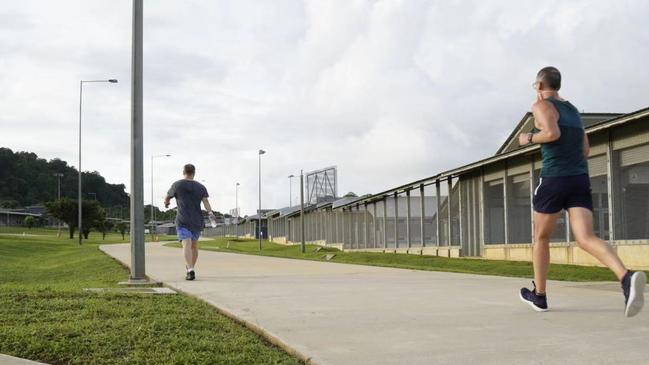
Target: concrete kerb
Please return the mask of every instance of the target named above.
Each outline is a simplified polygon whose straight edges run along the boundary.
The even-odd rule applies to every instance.
[[[288,353],[288,354],[297,358],[305,364],[310,365],[324,365],[317,362],[297,349],[293,347],[276,335],[252,322],[239,317],[235,314],[219,305],[209,300],[204,299],[164,282],[148,276],[146,277],[156,282],[165,287],[170,288],[178,292],[206,303],[215,308],[217,312],[227,317],[249,329],[269,342]],[[122,266],[130,270],[130,267],[125,263],[105,252],[103,247],[108,245],[100,245],[99,248],[105,255],[115,260]],[[175,241],[158,242],[162,244],[177,242]]]

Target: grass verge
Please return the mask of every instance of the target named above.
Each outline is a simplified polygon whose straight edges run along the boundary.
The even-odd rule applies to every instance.
[[[39,236],[15,236],[14,230],[0,229],[0,343],[0,353],[54,364],[296,364],[300,362],[247,329],[222,315],[206,303],[184,295],[156,296],[133,294],[83,292],[83,288],[98,287],[109,288],[128,278],[128,273],[115,261],[98,250],[98,245],[121,240],[121,235],[111,235],[104,241],[96,234],[80,246],[65,237],[57,238],[56,231],[43,229],[27,233]]]
[[[320,261],[326,261],[324,255],[332,253],[336,255],[330,262],[390,267],[419,270],[439,271],[474,274],[512,277],[533,278],[532,264],[528,262],[490,260],[469,258],[449,258],[429,256],[386,253],[360,252],[343,252],[331,247],[321,247],[318,253],[314,251],[321,246],[307,245],[304,255],[299,245],[287,246],[263,241],[262,251],[258,251],[258,240],[221,237],[216,237],[211,240],[200,242],[200,249],[235,253]],[[617,281],[615,275],[607,269],[599,267],[589,267],[574,265],[550,264],[549,279],[554,280],[583,282],[592,281]],[[168,243],[169,247],[180,247],[179,243]]]

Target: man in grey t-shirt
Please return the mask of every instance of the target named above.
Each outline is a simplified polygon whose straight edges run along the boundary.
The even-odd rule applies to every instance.
[[[198,252],[198,240],[204,225],[201,207],[201,202],[203,203],[211,219],[213,219],[213,213],[208,198],[208,193],[205,187],[201,183],[194,181],[195,167],[191,164],[186,164],[183,169],[183,174],[184,178],[173,183],[167,194],[164,203],[166,208],[169,206],[171,198],[175,198],[177,205],[176,228],[179,241],[182,242],[187,271],[186,276],[186,280],[195,280],[195,275],[194,268],[197,260]]]

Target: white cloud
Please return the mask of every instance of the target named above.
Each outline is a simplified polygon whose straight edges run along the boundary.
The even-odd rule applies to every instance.
[[[234,184],[241,181],[240,204],[246,214],[253,212],[257,204],[257,148],[269,151],[263,158],[264,207],[278,207],[288,200],[288,175],[332,165],[339,166],[340,192],[373,193],[493,154],[529,106],[534,96],[530,86],[536,70],[551,63],[564,71],[564,95],[586,111],[631,111],[647,106],[645,90],[649,75],[644,61],[649,58],[649,29],[644,24],[649,5],[642,1],[575,1],[571,2],[485,1],[262,1],[221,0],[217,1],[158,1],[145,3],[145,155],[171,153],[172,158],[156,160],[156,201],[160,199],[185,162],[196,163],[199,179],[205,179],[216,206],[225,212],[234,206]],[[129,183],[130,21],[131,3],[107,1],[25,1],[8,3],[0,12],[0,145],[35,152],[46,158],[61,157],[76,166],[76,132],[79,79],[119,77],[119,85],[90,84],[84,94],[84,169],[100,171],[111,182]],[[145,159],[145,193],[149,196],[149,158]]]

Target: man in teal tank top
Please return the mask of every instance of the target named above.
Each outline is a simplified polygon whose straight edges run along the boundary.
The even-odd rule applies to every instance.
[[[550,259],[549,242],[562,210],[567,210],[571,228],[578,247],[592,255],[615,273],[621,283],[625,300],[625,316],[632,317],[642,310],[644,302],[645,273],[627,270],[623,263],[609,245],[594,234],[593,227],[592,200],[587,160],[590,147],[578,110],[569,102],[561,98],[558,92],[561,86],[561,73],[554,67],[545,67],[538,72],[536,81],[533,85],[537,93],[537,99],[532,106],[535,127],[532,133],[524,133],[519,136],[519,143],[523,145],[535,143],[540,145],[543,162],[539,182],[534,192],[533,202],[534,208],[534,242],[533,247],[534,289],[521,288],[520,299],[538,311],[547,311],[546,282]]]

